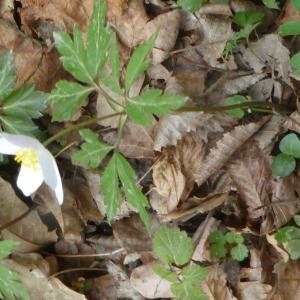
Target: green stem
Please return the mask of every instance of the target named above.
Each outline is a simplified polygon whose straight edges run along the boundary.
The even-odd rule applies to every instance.
[[[45,147],[47,146],[58,139],[71,132],[75,130],[78,130],[89,126],[98,122],[121,115],[125,114],[124,110],[123,112],[118,112],[113,114],[105,115],[107,116],[93,118],[82,122],[71,126],[67,128],[62,130],[45,141],[43,144]]]
[[[253,101],[249,102],[245,102],[237,104],[225,106],[206,106],[182,107],[176,111],[179,112],[195,112],[199,111],[200,112],[218,112],[225,111],[238,108],[253,108],[258,107],[267,108],[272,108],[277,111],[282,112],[288,112],[288,111],[286,107],[276,103]]]
[[[266,102],[250,102],[246,102],[233,105],[223,106],[208,106],[182,107],[175,112],[211,112],[209,113],[225,111],[238,108],[253,108],[251,109],[257,108],[257,111],[267,112],[271,112],[270,110],[258,109],[261,108],[271,108],[279,112],[289,112],[285,106],[279,104]],[[107,116],[93,118],[71,126],[59,132],[48,139],[42,144],[45,146],[47,146],[58,139],[71,132],[77,130],[87,127],[100,121],[118,116],[125,114],[125,111],[121,111],[113,114],[105,115]]]

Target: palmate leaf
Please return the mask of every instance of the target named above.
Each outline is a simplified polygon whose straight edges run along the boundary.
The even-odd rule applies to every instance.
[[[248,257],[249,253],[249,251],[246,245],[239,243],[230,250],[231,257],[235,260],[239,261],[243,261],[244,259]]]
[[[87,57],[89,58],[87,62],[89,65],[89,71],[93,79],[98,78],[99,74],[108,58],[109,52],[109,41],[111,34],[111,30],[107,27],[105,27],[106,5],[106,1],[102,0],[96,0],[94,6],[92,17],[88,28],[87,39]]]
[[[139,46],[134,52],[127,66],[125,77],[125,88],[127,95],[132,85],[141,74],[149,67],[150,63],[150,59],[149,57],[152,50],[158,34],[158,32],[154,33],[147,42]]]
[[[76,25],[73,30],[73,41],[67,32],[54,32],[53,37],[54,35],[55,44],[59,52],[63,56],[59,57],[63,64],[64,68],[76,78],[80,81],[87,83],[93,83],[94,80],[93,73],[89,68],[90,64],[88,62],[87,55],[81,34],[81,33]]]
[[[171,286],[171,290],[172,292],[178,299],[183,300],[207,300],[210,298],[199,288],[198,288],[191,284],[183,281],[184,282],[177,283],[173,283]]]
[[[292,0],[293,5],[295,9],[299,12],[300,12],[300,1],[298,0]]]
[[[145,226],[149,234],[151,234],[151,224],[149,215],[146,209],[149,205],[148,201],[144,194],[139,190],[135,183],[136,179],[136,175],[133,169],[125,158],[119,153],[115,152],[117,163],[117,169],[118,175],[122,184],[127,201],[134,207],[138,210],[139,215]]]
[[[291,58],[290,62],[293,70],[293,72],[295,75],[300,77],[300,52],[296,54],[292,57]]]
[[[182,281],[183,281],[190,284],[198,284],[203,281],[206,277],[207,273],[206,269],[198,265],[197,265],[193,264],[195,265],[190,265],[183,268],[180,274],[181,278],[182,276]]]
[[[129,99],[126,106],[126,110],[128,114],[134,121],[143,125],[150,125],[153,123],[153,119],[152,114],[159,115],[166,114],[181,107],[185,102],[187,98],[186,97],[169,94],[163,94],[162,96],[162,91],[157,89],[153,89],[144,93],[139,96]]]
[[[162,261],[168,264],[174,263],[177,265],[183,265],[190,261],[192,256],[194,247],[191,239],[187,235],[185,231],[181,231],[177,228],[169,228],[165,226],[161,226],[157,232],[153,244],[153,248],[154,252],[160,259]]]
[[[2,108],[5,114],[11,116],[15,116],[25,118],[34,118],[32,119],[38,118],[42,116],[42,112],[45,108],[48,95],[42,92],[38,91],[34,91],[34,85],[26,85],[28,86],[23,86],[19,88],[14,91],[7,97],[3,100],[2,104]]]
[[[23,134],[33,136],[37,136],[41,133],[40,132],[38,128],[33,122],[31,119],[26,118],[22,118],[13,116],[9,116],[1,115],[0,118],[1,126],[4,130],[6,132],[19,134]]]
[[[162,278],[167,280],[171,282],[176,282],[178,281],[177,276],[177,274],[169,269],[158,265],[157,265],[153,267],[153,271]]]
[[[88,166],[92,168],[96,168],[101,162],[108,153],[110,151],[113,149],[113,146],[101,143],[98,139],[97,135],[93,133],[90,129],[85,129],[80,131],[81,138],[82,137],[85,141],[86,142],[81,145],[81,150],[77,151],[73,154],[73,159],[77,160],[88,165]]]
[[[47,101],[52,105],[54,105],[54,110],[53,114],[52,121],[63,121],[72,119],[76,111],[84,101],[86,98],[94,89],[93,87],[84,86],[78,83],[74,82],[70,82],[65,80],[60,80],[56,85],[55,89],[53,89]]]
[[[275,177],[279,176],[280,177],[285,177],[290,175],[295,169],[296,165],[296,161],[294,157],[283,153],[279,153],[273,160],[272,165],[272,176]]]
[[[113,156],[106,167],[102,177],[101,178],[101,189],[104,195],[104,202],[106,207],[106,211],[108,222],[111,222],[112,218],[116,215],[117,210],[120,205],[120,193],[118,176],[117,167],[117,158],[115,154]]]
[[[296,158],[300,158],[300,141],[297,135],[293,133],[291,133],[287,135],[280,141],[279,147],[282,153],[289,155]]]
[[[2,103],[2,100],[12,92],[15,84],[16,76],[15,78],[14,67],[13,55],[12,51],[7,52],[7,53],[0,57],[0,103]]]
[[[273,9],[279,9],[279,8],[278,4],[276,0],[262,0],[262,1],[266,7]]]
[[[22,284],[19,279],[19,277],[17,273],[11,271],[5,267],[1,265],[0,266],[0,297],[6,300],[30,300],[30,298],[26,289]]]

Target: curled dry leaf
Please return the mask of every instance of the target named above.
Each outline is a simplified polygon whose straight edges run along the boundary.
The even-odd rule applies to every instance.
[[[31,300],[47,300],[51,299],[70,300],[86,300],[85,296],[74,291],[70,289],[62,283],[59,279],[53,278],[49,278],[50,274],[50,267],[47,261],[43,257],[38,254],[20,254],[12,256],[12,259],[7,259],[4,261],[5,265],[9,267],[12,270],[19,273],[20,279],[27,289],[29,293]]]
[[[159,298],[170,298],[174,297],[171,291],[170,286],[171,288],[171,283],[157,275],[153,270],[153,267],[158,264],[158,262],[154,262],[135,268],[131,274],[130,281],[132,286],[142,295],[146,298],[152,299]]]
[[[205,147],[203,141],[195,135],[189,134],[177,143],[176,147],[169,147],[163,150],[161,158],[155,164],[153,168],[153,180],[155,187],[155,192],[154,197],[152,193],[151,203],[154,209],[158,211],[159,214],[166,214],[174,211],[177,207],[180,200],[185,201],[193,188],[194,182],[194,176],[193,178],[194,171],[198,169],[202,163],[203,158],[205,154]],[[155,194],[160,194],[156,198]]]
[[[229,132],[225,133],[221,139],[217,143],[215,147],[211,149],[200,168],[194,173],[194,177],[196,182],[199,186],[203,184],[208,178],[218,170],[224,166],[224,165],[233,154],[248,140],[264,125],[268,118],[262,118],[261,120],[255,123],[251,123],[244,125],[237,126]]]
[[[300,134],[300,114],[296,111],[289,116],[284,124],[285,129],[294,131]]]
[[[2,237],[5,239],[17,240],[20,244],[18,249],[25,252],[35,251],[48,245],[56,241],[57,237],[55,231],[49,232],[47,226],[43,223],[36,210],[33,209],[28,215],[6,229],[2,230]],[[27,211],[28,207],[23,201],[18,198],[10,184],[0,177],[0,188],[1,192],[0,197],[0,223],[3,225],[15,219]]]
[[[242,151],[238,152],[227,165],[227,169],[240,196],[247,206],[248,216],[250,222],[257,221],[264,215],[264,209],[262,208],[265,204],[268,198],[269,182],[271,178],[271,165],[270,161],[258,147],[256,144],[251,143],[247,143]]]
[[[269,299],[270,293],[272,289],[272,286],[256,281],[248,282],[241,282],[237,284],[237,289],[236,287],[238,298],[240,300],[265,300]]]
[[[274,71],[278,72],[278,77],[284,81],[288,84],[290,83],[289,75],[291,71],[290,62],[290,51],[282,44],[282,40],[280,36],[276,34],[267,34],[260,39],[256,42],[251,43],[248,49],[244,52],[243,56],[243,60],[257,73],[263,73],[264,68],[269,68]],[[272,45],[272,47],[269,46]]]

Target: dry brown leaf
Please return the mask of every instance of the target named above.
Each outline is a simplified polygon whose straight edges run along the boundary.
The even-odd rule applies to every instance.
[[[236,126],[232,131],[225,133],[221,139],[219,140],[214,148],[212,148],[199,169],[194,173],[194,177],[196,182],[199,186],[203,184],[207,179],[217,171],[224,166],[224,165],[233,154],[248,140],[264,125],[268,118],[262,118],[261,120],[255,123],[251,123],[244,125]]]
[[[122,138],[119,144],[119,149],[121,153],[125,156],[129,158],[140,159],[154,159],[153,142],[153,127],[146,126],[142,126],[129,120],[123,128]],[[114,132],[105,135],[104,140],[110,144],[114,144],[117,139],[117,134]]]
[[[146,298],[152,299],[159,298],[170,298],[174,297],[170,289],[171,284],[168,280],[163,279],[155,273],[154,274],[153,267],[158,264],[154,262],[135,268],[131,274],[130,281],[132,286],[142,295]]]
[[[294,261],[290,260],[285,263],[283,262],[277,263],[274,268],[274,272],[277,276],[277,281],[276,290],[275,294],[278,300],[296,300],[300,299],[300,263],[298,259]]]
[[[243,56],[243,60],[257,73],[263,73],[264,68],[269,68],[274,71],[278,72],[278,78],[283,79],[286,83],[290,84],[289,74],[291,73],[290,60],[290,51],[282,44],[282,40],[280,36],[276,34],[267,34],[260,39],[256,42],[251,43],[248,49],[244,52]],[[269,46],[272,45],[272,47]]]
[[[200,112],[184,112],[180,113],[168,115],[161,118],[160,119],[157,125],[154,140],[154,150],[159,151],[164,147],[168,145],[176,145],[178,140],[180,140],[186,133],[195,131],[198,127],[198,136],[202,138],[203,140],[207,140],[207,135],[212,132],[222,132],[223,129],[213,115]]]
[[[156,40],[155,47],[153,51],[153,63],[155,64],[163,61],[168,57],[170,49],[171,51],[175,44],[179,30],[180,22],[180,14],[178,10],[174,10],[161,14],[149,21],[144,6],[144,1],[140,0],[131,0],[129,3],[128,9],[124,15],[116,19],[114,25],[120,39],[126,46],[131,48],[135,47],[139,44],[146,41],[151,35],[155,33],[158,28],[160,29],[159,34]],[[169,28],[173,28],[170,32]]]
[[[4,239],[12,239],[20,242],[19,250],[28,252],[37,250],[56,241],[57,237],[55,231],[49,232],[47,227],[41,220],[36,210],[32,210],[28,215],[1,232]],[[28,208],[25,203],[18,198],[10,184],[0,177],[0,188],[1,192],[0,199],[0,223],[3,225],[13,220],[26,212]]]
[[[263,207],[267,201],[269,188],[270,188],[269,183],[271,176],[271,168],[270,159],[260,150],[256,144],[250,143],[245,145],[244,149],[235,155],[227,166],[227,169],[239,194],[247,207],[249,221],[257,221],[265,214]]]
[[[232,14],[231,9],[229,4],[221,4],[223,3],[211,4],[209,3],[202,6],[199,11],[199,14],[208,14],[226,16],[232,16]]]
[[[257,281],[253,281],[251,282],[239,282],[236,288],[238,297],[239,300],[265,300],[269,299],[270,293],[272,289],[272,286]]]
[[[214,265],[216,266],[209,267],[207,271],[208,271],[208,273],[205,281],[202,285],[202,287],[203,291],[207,294],[210,300],[238,300],[237,298],[233,296],[232,292],[227,286],[227,278],[226,273],[218,266],[220,265]]]
[[[222,67],[222,64],[218,60],[222,55],[227,41],[232,37],[233,33],[231,26],[231,21],[229,18],[217,16],[207,15],[201,15],[198,21],[200,25],[200,30],[203,37],[202,41],[199,45],[199,51],[203,56],[204,60],[211,66],[216,67]]]
[[[48,263],[43,257],[38,254],[26,254],[18,255],[14,254],[12,259],[7,259],[3,262],[12,270],[19,273],[20,279],[27,289],[29,293],[31,300],[48,300],[52,299],[67,300],[86,300],[85,296],[74,291],[70,289],[62,283],[59,279],[53,278],[49,278],[50,274],[50,268]]]
[[[300,114],[296,111],[289,116],[284,124],[285,129],[291,130],[296,132],[300,134]]]

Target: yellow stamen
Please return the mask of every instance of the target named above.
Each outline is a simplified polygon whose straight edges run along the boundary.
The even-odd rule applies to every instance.
[[[35,171],[38,171],[40,167],[39,165],[38,152],[35,150],[31,148],[20,148],[22,149],[18,150],[15,156],[14,160],[19,163],[20,163],[26,168],[31,169]]]

